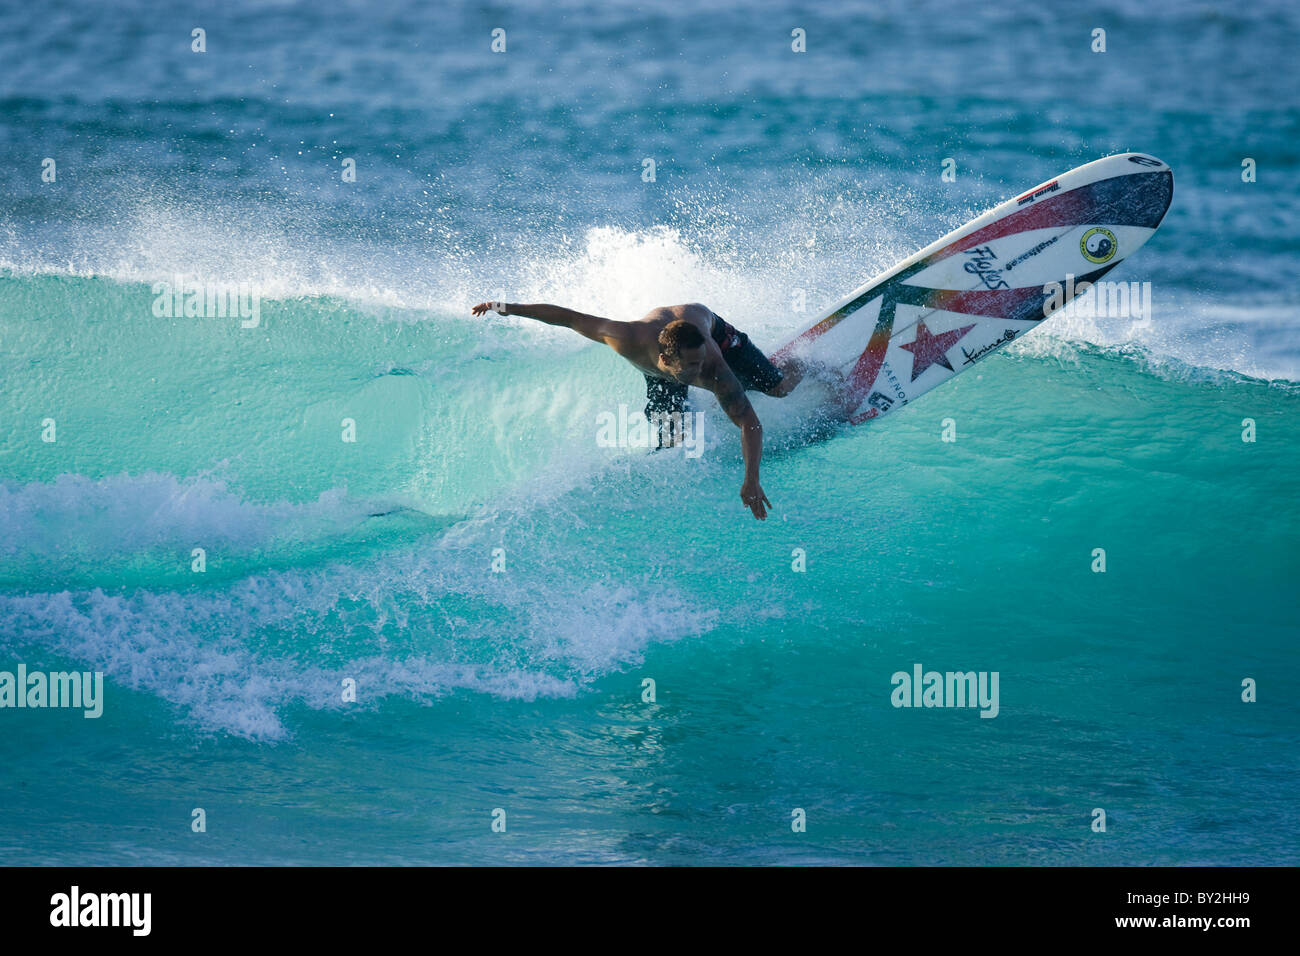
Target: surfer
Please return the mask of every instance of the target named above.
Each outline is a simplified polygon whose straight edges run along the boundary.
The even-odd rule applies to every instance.
[[[741,431],[745,476],[739,496],[757,519],[764,520],[771,505],[759,483],[759,466],[762,453],[762,425],[744,392],[749,389],[779,398],[789,394],[805,375],[805,364],[794,358],[777,367],[747,337],[700,303],[655,308],[638,321],[627,322],[603,318],[548,304],[522,304],[497,302],[476,304],[471,311],[477,317],[492,309],[502,315],[522,316],[569,329],[608,346],[644,374],[648,401],[644,411],[648,419],[662,421],[666,415],[681,418],[689,385],[711,391],[726,414]]]

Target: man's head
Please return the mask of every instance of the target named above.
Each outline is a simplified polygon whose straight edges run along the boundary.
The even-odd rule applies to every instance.
[[[686,321],[678,319],[665,326],[658,338],[661,366],[674,375],[683,378],[695,378],[702,369],[706,354],[704,336],[696,326]]]

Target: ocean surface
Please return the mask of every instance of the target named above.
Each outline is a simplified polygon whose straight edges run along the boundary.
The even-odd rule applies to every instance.
[[[1298,864],[1300,484],[1300,7],[1290,2],[1049,4],[500,2],[491,4],[114,2],[0,6],[0,670],[102,671],[104,711],[0,709],[0,864]],[[1149,318],[1060,316],[952,382],[872,425],[810,434],[811,398],[753,399],[767,433],[762,484],[775,508],[762,524],[742,508],[739,434],[708,399],[700,457],[599,445],[597,416],[644,403],[644,380],[606,348],[528,319],[469,315],[480,300],[545,301],[624,320],[671,302],[703,301],[771,352],[863,281],[1000,201],[1081,163],[1128,149],[1159,155],[1175,170],[1174,204],[1161,230],[1108,278],[1152,284]],[[999,710],[892,707],[892,674],[925,670],[998,672]],[[156,315],[157,285],[177,278],[258,289],[258,321]]]

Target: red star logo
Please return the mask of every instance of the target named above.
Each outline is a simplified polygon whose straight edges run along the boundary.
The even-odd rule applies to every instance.
[[[926,327],[923,320],[918,320],[916,337],[913,342],[899,346],[911,352],[914,357],[912,375],[913,382],[932,365],[939,364],[951,371],[953,369],[946,356],[946,352],[952,347],[967,333],[976,326],[972,324],[962,328],[934,335]]]

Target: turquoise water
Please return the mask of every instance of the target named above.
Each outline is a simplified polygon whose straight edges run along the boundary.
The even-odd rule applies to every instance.
[[[1299,17],[1289,4],[1236,10],[1108,4],[1059,19],[1025,3],[962,16],[905,5],[664,9],[578,2],[459,11],[371,3],[316,9],[71,7],[45,17],[0,13],[0,257],[0,669],[103,670],[105,712],[0,709],[0,859],[2,863],[443,863],[1296,864],[1296,733],[1300,342],[1296,329]],[[873,425],[820,434],[806,424],[818,395],[753,400],[767,430],[763,485],[776,509],[760,524],[741,507],[738,434],[707,399],[700,458],[598,446],[597,415],[644,402],[642,379],[605,348],[524,319],[468,316],[477,300],[547,301],[625,319],[667,302],[703,300],[770,351],[809,322],[788,309],[792,289],[807,289],[810,313],[985,208],[1074,165],[1126,148],[1153,152],[1175,168],[1175,205],[1154,239],[1110,278],[1152,282],[1152,320],[1060,316],[941,389]],[[893,708],[891,675],[924,669],[998,672],[999,711]],[[153,283],[178,275],[260,288],[260,321],[155,316]],[[510,36],[503,58],[484,52],[494,25]],[[791,27],[808,30],[810,53],[787,54]],[[1108,28],[1109,52],[1087,52],[1092,27]],[[188,52],[192,27],[208,29],[208,54]],[[1241,157],[1257,160],[1258,182],[1241,183]],[[341,158],[357,159],[357,182],[340,182]],[[946,156],[957,158],[957,183],[938,179]],[[207,810],[207,833],[190,832],[193,808]],[[1258,703],[1241,702],[1243,679],[1258,681]],[[657,181],[641,181],[643,157],[657,157]],[[57,182],[39,180],[44,157],[57,160]]]

